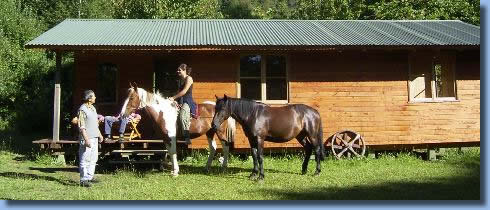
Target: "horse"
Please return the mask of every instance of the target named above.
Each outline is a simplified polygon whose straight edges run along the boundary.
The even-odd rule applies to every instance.
[[[271,107],[266,104],[247,99],[232,98],[225,95],[222,99],[216,96],[216,101],[215,114],[213,120],[213,127],[218,127],[225,119],[233,118],[241,125],[251,147],[253,162],[254,166],[249,178],[252,180],[264,181],[263,156],[263,151],[264,141],[280,143],[287,142],[295,137],[304,148],[305,152],[305,158],[302,165],[302,175],[306,174],[308,163],[314,147],[315,151],[316,169],[315,175],[319,175],[321,171],[320,161],[325,159],[325,153],[323,143],[323,130],[319,112],[315,109],[306,105],[300,104],[289,105],[280,107]]]
[[[128,96],[123,106],[122,111],[123,116],[127,116],[138,109],[143,109],[147,112],[156,128],[158,134],[162,137],[172,159],[172,164],[173,168],[172,175],[178,174],[179,169],[176,158],[176,130],[178,110],[177,104],[163,97],[159,94],[151,93],[132,84],[128,91]],[[214,102],[207,101],[198,105],[198,109],[199,117],[191,119],[190,134],[191,140],[205,134],[208,140],[209,150],[210,150],[207,162],[204,170],[209,173],[213,159],[216,153],[217,145],[214,139],[215,134],[221,142],[223,154],[222,167],[225,171],[228,164],[228,159],[230,148],[234,141],[236,127],[233,119],[227,121],[227,123],[220,124],[216,129],[212,129],[211,125],[214,114],[215,106]]]

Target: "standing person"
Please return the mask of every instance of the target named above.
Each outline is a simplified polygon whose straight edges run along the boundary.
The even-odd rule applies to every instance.
[[[177,74],[179,78],[179,84],[183,84],[179,88],[179,92],[175,95],[169,98],[171,100],[179,99],[178,102],[181,106],[179,114],[179,120],[181,124],[182,132],[183,137],[187,144],[191,144],[189,130],[190,126],[191,114],[196,115],[196,105],[193,99],[192,94],[193,83],[193,79],[190,75],[192,70],[189,66],[185,64],[181,64],[177,70]]]
[[[90,187],[92,182],[96,182],[94,178],[95,169],[98,158],[98,143],[102,142],[103,138],[98,127],[98,116],[95,108],[93,105],[95,102],[96,97],[94,92],[91,90],[86,90],[83,94],[82,99],[84,103],[80,107],[78,113],[78,125],[80,132],[79,160],[80,160],[79,168],[80,176],[80,186],[86,187]]]

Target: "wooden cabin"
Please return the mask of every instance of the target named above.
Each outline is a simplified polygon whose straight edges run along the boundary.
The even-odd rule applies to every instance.
[[[180,63],[191,65],[194,81],[194,97],[197,103],[215,100],[215,95],[254,99],[275,106],[300,103],[309,105],[317,109],[321,114],[325,139],[340,130],[347,129],[359,132],[370,148],[445,147],[480,144],[480,27],[457,21],[421,20],[417,21],[335,20],[101,20],[67,19],[28,43],[25,47],[53,50],[59,55],[65,52],[74,52],[75,71],[73,89],[73,104],[79,105],[83,89],[93,89],[97,94],[97,104],[98,112],[105,115],[113,115],[119,112],[130,82],[136,82],[140,87],[170,95],[175,91],[175,70]],[[239,125],[234,148],[249,148],[248,142]],[[301,146],[296,140],[281,144],[266,143],[266,148],[296,148]],[[208,148],[207,141],[204,136],[192,141],[191,148]],[[143,122],[141,130],[145,138],[151,138],[152,132]]]

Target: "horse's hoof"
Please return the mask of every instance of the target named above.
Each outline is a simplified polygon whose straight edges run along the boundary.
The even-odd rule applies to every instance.
[[[255,180],[259,177],[255,174],[253,174],[249,176],[249,180]]]
[[[305,175],[307,172],[308,171],[302,171],[301,175]]]
[[[315,172],[313,176],[319,176],[320,174],[320,172]]]

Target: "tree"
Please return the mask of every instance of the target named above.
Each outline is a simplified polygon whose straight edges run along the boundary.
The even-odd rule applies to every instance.
[[[441,20],[454,20],[454,19],[473,24],[479,25],[480,14],[479,7],[479,1],[469,0],[438,0],[416,1],[404,0],[394,1],[380,0],[368,5],[368,11],[365,12],[371,17],[368,19],[395,19],[418,20],[422,19]]]
[[[28,117],[42,118],[37,109],[47,104],[41,100],[36,104],[36,99],[40,98],[44,100],[43,96],[46,96],[45,81],[45,75],[49,74],[53,63],[46,59],[45,54],[39,51],[25,50],[23,45],[43,32],[45,24],[38,20],[32,10],[25,8],[23,10],[19,0],[6,0],[0,2],[0,106],[0,129],[2,129],[1,125],[10,127],[21,124],[15,122],[22,122],[29,126],[40,121],[24,121],[18,120],[27,114],[33,114]]]

